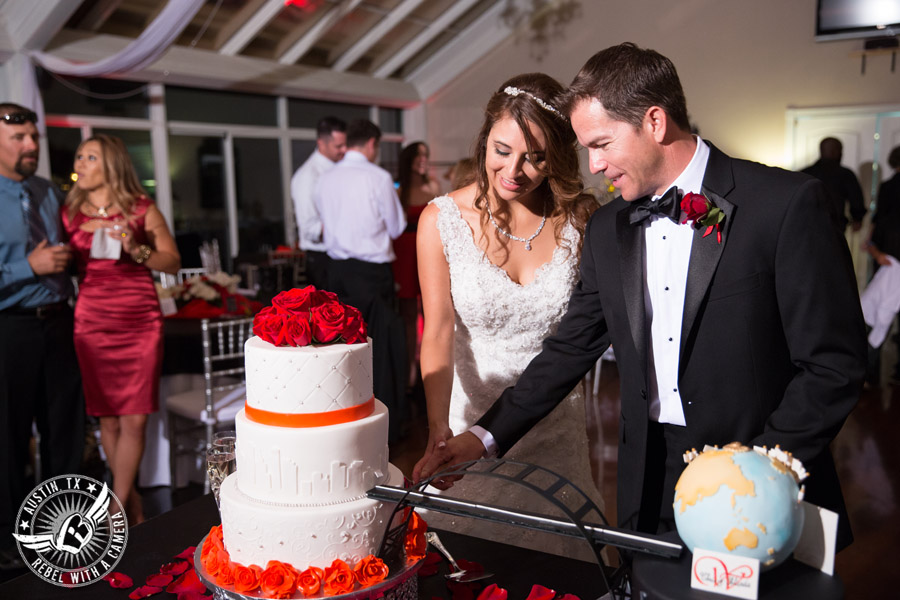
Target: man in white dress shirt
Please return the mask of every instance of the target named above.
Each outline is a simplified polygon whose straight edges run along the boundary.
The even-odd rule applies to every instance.
[[[324,244],[329,257],[328,290],[337,294],[341,301],[359,309],[366,320],[373,343],[374,383],[376,397],[390,408],[390,438],[396,440],[405,417],[405,372],[408,367],[404,324],[395,308],[396,300],[392,267],[394,256],[392,241],[401,235],[406,227],[406,219],[389,172],[373,163],[378,153],[381,130],[373,123],[366,120],[352,121],[347,128],[347,151],[343,159],[332,168],[321,175],[314,194],[315,202],[322,222]]]
[[[828,446],[858,399],[866,362],[865,332],[848,247],[831,223],[825,187],[816,179],[730,157],[690,132],[683,90],[672,62],[658,53],[627,43],[600,51],[585,64],[559,105],[568,116],[580,143],[588,149],[591,172],[604,172],[622,196],[596,210],[587,226],[582,253],[581,277],[556,334],[545,340],[542,351],[471,430],[447,441],[417,464],[413,478],[424,478],[448,465],[495,452],[501,456],[572,389],[612,342],[619,367],[620,394],[617,513],[618,525],[650,533],[672,530],[674,486],[684,467],[683,452],[709,444],[779,445],[800,459],[812,475],[806,482],[807,500],[839,513],[838,549],[852,541],[836,471]],[[690,193],[704,211],[683,210],[678,196]],[[451,477],[437,486],[452,486]]]
[[[305,252],[307,276],[311,284],[319,288],[324,288],[327,284],[326,278],[328,258],[322,236],[322,225],[313,197],[316,185],[321,174],[342,159],[347,149],[346,138],[346,123],[335,117],[327,116],[318,121],[316,148],[306,161],[294,174],[291,180],[291,191],[298,231],[300,249]]]

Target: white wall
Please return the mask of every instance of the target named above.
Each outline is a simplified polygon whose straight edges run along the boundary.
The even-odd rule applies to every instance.
[[[729,154],[779,166],[789,165],[785,153],[785,110],[791,107],[815,107],[895,103],[900,101],[900,67],[891,74],[889,53],[868,57],[865,75],[860,72],[861,58],[850,54],[863,49],[863,39],[814,43],[816,0],[581,0],[581,16],[566,26],[540,61],[533,58],[527,42],[510,39],[426,101],[427,129],[433,160],[452,161],[467,154],[482,117],[482,108],[493,90],[507,78],[527,71],[543,71],[568,84],[583,64],[595,51],[626,41],[657,50],[674,61],[685,89],[691,119],[698,125],[701,135]]]

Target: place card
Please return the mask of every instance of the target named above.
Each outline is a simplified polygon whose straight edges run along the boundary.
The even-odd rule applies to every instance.
[[[758,559],[716,552],[694,547],[691,574],[691,588],[722,595],[753,600],[757,600],[760,567]]]
[[[833,511],[803,501],[801,504],[804,511],[804,526],[799,540],[793,553],[795,559],[827,574],[833,576],[835,555],[837,529],[839,516]]]
[[[109,228],[103,227],[98,227],[93,233],[90,257],[98,259],[110,259],[117,260],[121,257],[122,247],[121,239],[115,239],[109,235]]]

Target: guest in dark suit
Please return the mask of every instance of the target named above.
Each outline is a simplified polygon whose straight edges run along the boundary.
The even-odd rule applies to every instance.
[[[900,146],[893,148],[888,157],[888,163],[893,171],[893,176],[881,184],[877,197],[877,206],[872,222],[871,243],[878,252],[900,259]],[[878,264],[887,264],[887,259],[873,252]]]
[[[803,172],[819,179],[824,183],[831,202],[832,217],[842,234],[849,223],[845,212],[848,206],[851,218],[851,227],[853,231],[859,231],[866,211],[861,187],[855,173],[851,170],[841,165],[842,155],[842,143],[836,137],[826,137],[820,143],[820,159],[815,163],[805,168]]]
[[[826,192],[818,179],[732,158],[690,133],[684,96],[674,65],[660,54],[627,43],[600,51],[581,69],[562,101],[580,143],[589,149],[591,172],[606,174],[622,195],[596,212],[589,223],[584,243],[580,280],[556,335],[547,339],[514,388],[509,388],[471,431],[456,436],[416,466],[415,479],[426,477],[447,465],[496,452],[501,456],[581,379],[611,343],[615,346],[621,385],[617,511],[619,525],[651,533],[673,528],[673,488],[684,466],[681,454],[691,448],[734,442],[782,447],[801,459],[812,475],[807,481],[807,500],[840,513],[839,548],[852,541],[835,468],[828,447],[857,401],[866,363],[865,331],[847,245],[830,224]],[[673,186],[680,193],[700,193],[720,212],[710,211],[707,218],[666,206]]]

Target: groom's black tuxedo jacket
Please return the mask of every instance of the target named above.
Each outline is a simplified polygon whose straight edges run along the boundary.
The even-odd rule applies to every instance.
[[[689,448],[734,442],[781,447],[803,461],[809,474],[806,500],[840,513],[839,548],[851,541],[842,495],[828,446],[857,401],[865,368],[866,346],[865,329],[847,245],[829,219],[826,193],[820,182],[807,176],[731,158],[712,146],[702,192],[726,213],[721,241],[697,229],[692,245],[684,306],[678,381]],[[611,342],[618,362],[621,390],[619,437],[617,511],[619,526],[635,528],[640,511],[648,432],[648,325],[644,310],[643,227],[628,224],[629,204],[619,198],[597,210],[588,224],[582,255],[581,278],[557,333],[545,341],[542,351],[529,365],[514,388],[509,388],[478,423],[492,433],[503,453],[568,394]]]

